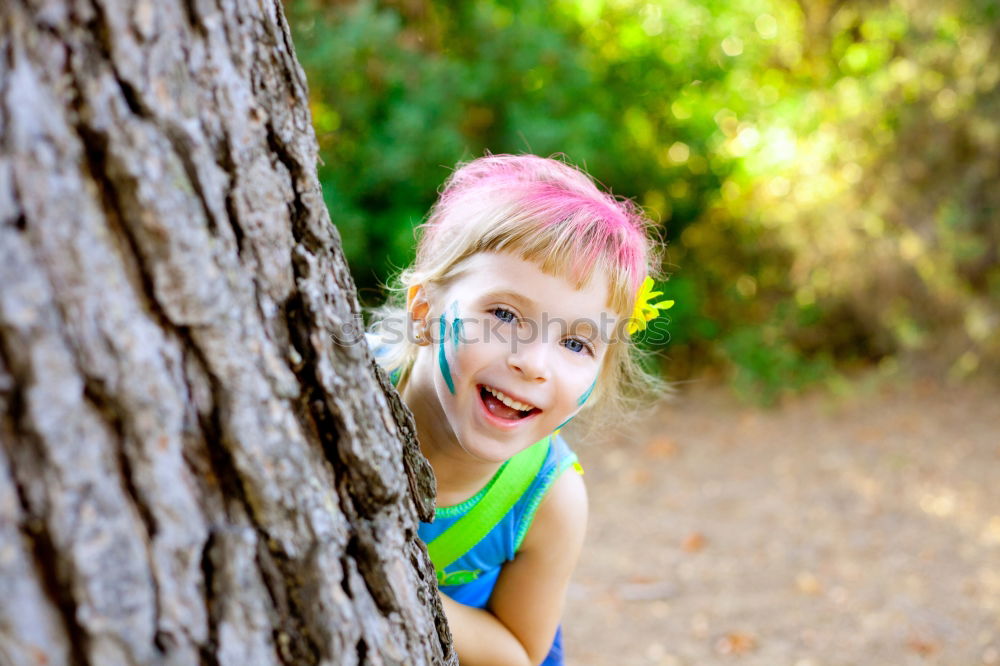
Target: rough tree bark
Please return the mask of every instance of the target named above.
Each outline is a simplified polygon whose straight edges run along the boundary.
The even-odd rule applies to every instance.
[[[0,16],[0,662],[14,664],[259,664],[454,663],[429,563],[415,535],[416,519],[431,512],[432,477],[415,447],[412,423],[366,349],[332,334],[357,319],[357,299],[315,177],[316,147],[304,85],[279,0],[1,0]]]

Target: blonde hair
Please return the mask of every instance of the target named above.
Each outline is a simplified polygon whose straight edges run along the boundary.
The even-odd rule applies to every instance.
[[[397,375],[400,390],[405,385],[418,348],[406,335],[397,336],[406,326],[405,295],[414,285],[439,285],[446,284],[462,261],[479,252],[503,252],[537,263],[544,272],[567,277],[578,288],[586,286],[592,275],[603,272],[609,280],[609,307],[623,320],[631,319],[639,289],[645,277],[659,264],[660,243],[651,236],[652,224],[632,202],[601,191],[586,173],[562,161],[530,155],[489,155],[458,166],[447,180],[426,221],[420,228],[415,262],[398,276],[387,305],[375,311],[371,330],[380,340],[379,362],[386,371]],[[633,410],[648,394],[661,392],[665,385],[641,367],[638,350],[627,335],[616,335],[610,343],[599,378],[587,407],[602,404],[602,412],[614,416]]]

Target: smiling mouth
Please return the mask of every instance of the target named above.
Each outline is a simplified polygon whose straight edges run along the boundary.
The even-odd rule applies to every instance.
[[[487,410],[494,416],[503,420],[516,421],[526,418],[542,411],[538,408],[531,405],[514,400],[497,389],[484,385],[479,385],[480,397]]]

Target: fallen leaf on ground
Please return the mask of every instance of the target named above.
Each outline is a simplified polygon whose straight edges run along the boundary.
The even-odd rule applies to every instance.
[[[796,587],[800,593],[812,596],[819,595],[822,591],[822,585],[816,576],[809,572],[800,572],[796,577]]]
[[[703,534],[695,531],[687,536],[682,543],[682,549],[687,552],[696,552],[701,550],[706,546],[707,541]]]
[[[930,656],[938,651],[938,645],[928,640],[918,637],[911,637],[907,643],[907,646],[909,650],[923,657]]]
[[[679,450],[675,440],[666,436],[659,436],[651,438],[645,447],[644,453],[647,458],[654,459],[667,459],[676,456]]]
[[[631,481],[637,485],[646,485],[650,483],[652,479],[652,474],[647,468],[639,468],[631,471]]]
[[[732,632],[716,641],[715,648],[719,654],[728,655],[743,655],[757,648],[756,638],[746,633],[738,632]]]

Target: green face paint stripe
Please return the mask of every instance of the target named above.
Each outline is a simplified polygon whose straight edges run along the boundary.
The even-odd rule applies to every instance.
[[[591,385],[587,390],[578,400],[578,406],[582,406],[589,398],[594,390],[596,383],[597,379],[595,376],[595,379]]]
[[[446,356],[445,347],[445,340],[447,332],[447,326],[443,313],[440,318],[440,333],[441,337],[438,357],[439,367],[445,381],[452,395],[455,395],[455,388]]]

